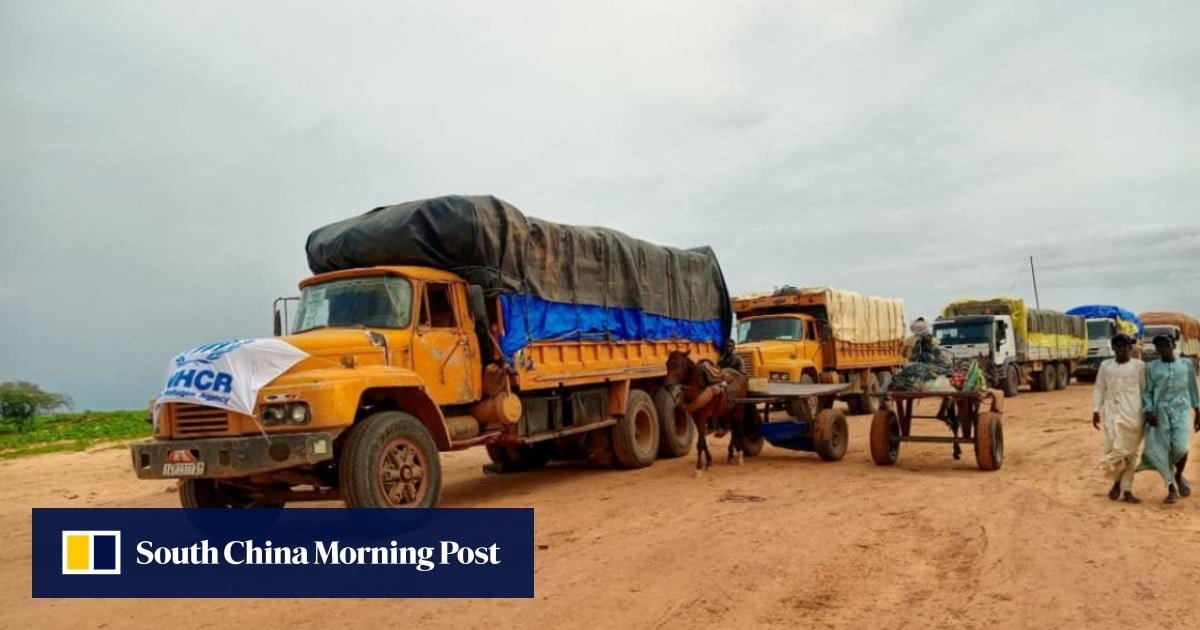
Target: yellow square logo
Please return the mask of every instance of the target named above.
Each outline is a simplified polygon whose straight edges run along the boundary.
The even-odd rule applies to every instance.
[[[62,531],[62,575],[109,575],[120,574],[120,531]]]

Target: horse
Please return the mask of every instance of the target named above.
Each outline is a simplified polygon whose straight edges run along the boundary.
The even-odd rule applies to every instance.
[[[708,360],[693,361],[690,357],[690,351],[675,351],[670,352],[667,361],[667,373],[664,383],[669,389],[678,384],[684,409],[691,413],[698,437],[697,448],[696,475],[711,466],[712,456],[708,448],[706,438],[709,420],[714,419],[728,423],[732,431],[727,456],[727,463],[733,463],[736,455],[738,463],[742,462],[745,413],[745,404],[739,404],[734,400],[747,397],[749,379],[747,375],[732,368],[720,368]]]

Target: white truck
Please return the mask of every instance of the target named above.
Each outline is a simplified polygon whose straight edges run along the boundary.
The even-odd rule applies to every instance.
[[[1021,298],[1000,297],[981,300],[968,299],[951,302],[944,307],[941,316],[933,323],[933,333],[940,347],[956,359],[977,359],[987,375],[990,386],[1003,390],[1006,397],[1018,396],[1020,384],[1028,383],[1033,391],[1048,391],[1065,388],[1076,364],[1085,356],[1087,341],[1086,329],[1083,318],[1045,309],[1027,309]]]
[[[1173,312],[1147,312],[1138,314],[1145,326],[1145,343],[1143,343],[1143,358],[1147,361],[1158,359],[1157,351],[1151,342],[1156,336],[1165,335],[1175,340],[1176,355],[1190,358],[1200,373],[1200,321],[1183,313]]]
[[[1093,382],[1103,361],[1114,356],[1110,340],[1118,333],[1127,334],[1135,340],[1136,345],[1143,341],[1143,324],[1139,318],[1131,312],[1119,306],[1104,304],[1092,304],[1078,306],[1066,310],[1067,314],[1083,317],[1086,322],[1088,338],[1087,357],[1077,364],[1073,373],[1076,379],[1082,382]],[[1135,345],[1134,351],[1135,356],[1141,352]]]

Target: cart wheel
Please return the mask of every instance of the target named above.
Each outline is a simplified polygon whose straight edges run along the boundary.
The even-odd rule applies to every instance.
[[[812,430],[815,451],[823,461],[837,461],[843,459],[848,443],[848,428],[844,413],[839,409],[826,409],[818,412]]]
[[[1003,444],[1002,415],[997,412],[988,412],[986,416],[980,416],[976,421],[975,450],[977,465],[981,470],[992,471],[1000,469],[1003,462]]]
[[[876,465],[885,466],[894,465],[898,457],[900,432],[900,426],[896,412],[886,409],[880,409],[873,415],[870,433],[870,447],[872,459]]]

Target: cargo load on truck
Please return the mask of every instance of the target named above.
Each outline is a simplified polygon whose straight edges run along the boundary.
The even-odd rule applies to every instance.
[[[798,288],[786,286],[771,292],[746,295],[733,299],[733,308],[738,317],[738,352],[754,378],[803,383],[848,383],[852,386],[839,395],[848,402],[852,413],[873,413],[880,400],[875,396],[886,389],[896,369],[904,363],[902,348],[905,335],[905,318],[903,300],[868,296],[856,292],[827,287]],[[807,420],[818,410],[832,405],[832,397],[814,401],[798,401],[788,409],[794,417]]]
[[[309,235],[306,246],[309,268],[315,273],[383,265],[412,265],[448,270],[500,297],[505,325],[499,344],[508,358],[532,342],[550,340],[684,340],[710,342],[722,347],[732,324],[729,295],[717,258],[711,248],[679,249],[650,243],[607,228],[565,225],[528,217],[515,207],[493,196],[447,196],[376,208],[364,214],[317,229]]]
[[[1029,309],[1022,298],[996,297],[984,299],[962,299],[947,304],[934,325],[934,335],[942,348],[948,351],[957,359],[976,359],[985,368],[991,385],[1004,390],[1006,396],[1017,396],[1021,383],[1028,383],[1034,391],[1046,391],[1065,388],[1077,364],[1087,356],[1087,328],[1083,318],[1045,309]]]

